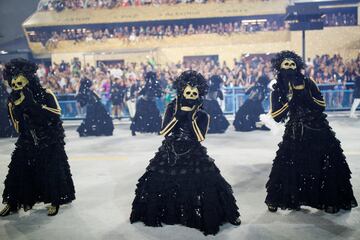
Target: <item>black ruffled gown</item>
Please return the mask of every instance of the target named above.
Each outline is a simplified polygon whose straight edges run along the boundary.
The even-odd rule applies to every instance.
[[[243,105],[239,107],[238,111],[236,113],[235,118],[233,124],[236,131],[243,131],[264,130],[270,130],[264,126],[259,127],[255,124],[260,121],[260,115],[265,113],[262,103],[265,97],[265,87],[257,85],[252,87],[245,93],[249,95],[249,98],[245,101]]]
[[[102,103],[100,97],[93,92],[90,88],[88,80],[82,80],[82,83],[80,87],[79,92],[76,98],[82,107],[87,106],[86,111],[86,117],[78,128],[77,130],[79,133],[80,137],[93,136],[111,136],[113,133],[114,127],[112,119]]]
[[[208,133],[224,133],[227,129],[230,124],[224,115],[219,104],[217,100],[205,99],[203,105],[204,110],[210,115],[210,122],[209,126]]]
[[[272,91],[272,110],[271,114],[276,121],[281,121],[289,116],[282,142],[279,145],[279,149],[274,160],[269,179],[266,185],[267,191],[267,196],[265,202],[269,207],[278,207],[282,209],[299,209],[301,205],[313,207],[331,213],[337,213],[340,209],[349,210],[357,205],[350,181],[350,170],[340,145],[340,141],[336,138],[323,112],[325,104],[320,92],[315,83],[309,79],[305,79],[305,90],[294,90],[291,102],[283,101],[278,90]]]
[[[149,87],[146,85],[138,94],[144,96],[138,99],[136,106],[136,111],[130,128],[133,132],[148,133],[159,133],[161,126],[162,120],[159,109],[157,108],[155,100],[156,97],[161,95],[161,90],[154,87]]]
[[[208,115],[202,110],[195,111],[194,117],[198,119],[191,121],[192,116],[177,120],[174,116],[176,109],[176,105],[175,100],[168,105],[161,134],[165,135],[165,139],[147,168],[145,173],[139,180],[135,194],[136,195],[132,205],[132,212],[130,218],[131,223],[142,221],[148,226],[160,227],[163,224],[181,224],[185,226],[198,229],[206,235],[211,234],[216,234],[219,230],[219,226],[227,222],[234,223],[239,217],[238,209],[231,187],[221,175],[212,158],[207,155],[207,151],[205,147],[201,146],[200,141],[204,140],[209,119]]]
[[[4,183],[5,187],[3,194],[3,203],[11,205],[14,208],[21,208],[28,209],[38,202],[51,203],[54,205],[60,205],[69,203],[75,199],[75,192],[72,177],[64,148],[64,131],[60,117],[61,110],[54,94],[49,90],[40,89],[34,96],[35,102],[31,102],[27,104],[23,103],[16,106],[9,102],[10,113],[14,127],[18,130],[20,134],[16,143],[16,147],[12,155],[8,173]],[[27,95],[24,100],[27,101]]]

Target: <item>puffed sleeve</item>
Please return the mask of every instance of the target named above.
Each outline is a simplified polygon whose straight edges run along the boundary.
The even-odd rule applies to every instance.
[[[15,107],[9,100],[8,105],[8,113],[15,129],[18,134],[19,132],[19,119],[18,121],[16,114],[15,116],[14,107]]]
[[[55,114],[60,116],[61,114],[61,108],[56,97],[53,92],[49,89],[46,89],[47,97],[47,99],[46,104],[45,104],[41,106],[43,110],[47,111],[47,113]]]
[[[210,121],[210,117],[206,112],[202,110],[199,110],[195,112],[192,118],[192,124],[193,130],[196,136],[198,141],[200,142],[204,140],[205,140],[205,136],[208,130]]]
[[[175,102],[178,100],[175,100],[173,101],[167,105],[167,106],[164,117],[163,116],[162,128],[160,132],[160,136],[161,135],[167,136],[171,131],[178,121],[175,117],[177,103]]]
[[[288,102],[285,102],[281,100],[280,94],[279,90],[275,90],[271,92],[270,99],[270,113],[274,120],[277,122],[283,121],[286,117],[289,110],[288,109]]]
[[[326,106],[326,104],[320,91],[315,82],[311,79],[309,79],[308,83],[308,89],[304,89],[310,92],[307,102],[308,106],[313,109],[320,111],[324,111]]]

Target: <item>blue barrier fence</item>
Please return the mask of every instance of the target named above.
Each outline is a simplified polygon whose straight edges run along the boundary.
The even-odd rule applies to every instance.
[[[326,111],[337,111],[350,110],[353,99],[353,83],[348,83],[345,85],[318,85],[323,95],[326,102]],[[223,108],[224,113],[230,115],[235,114],[238,109],[246,100],[248,96],[245,93],[246,89],[241,87],[227,87],[223,89],[224,95],[224,99],[221,104]],[[86,108],[80,108],[75,99],[75,95],[67,94],[69,95],[58,95],[59,103],[62,109],[62,119],[80,119],[84,117],[86,113]],[[164,112],[165,104],[164,98],[159,98],[156,103],[158,107],[162,113]],[[103,96],[102,101],[106,107],[109,112],[111,112],[111,102]],[[269,100],[269,96],[267,96],[263,103],[265,110],[268,111],[270,105]],[[123,110],[122,117],[129,117],[128,111],[125,105]]]

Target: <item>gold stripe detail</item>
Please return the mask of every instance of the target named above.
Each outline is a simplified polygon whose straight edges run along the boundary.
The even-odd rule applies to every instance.
[[[288,107],[288,106],[287,102],[280,110],[274,113],[271,113],[272,117],[274,118],[278,116],[284,112]]]
[[[326,107],[326,105],[324,101],[321,101],[313,97],[314,102],[319,105],[323,107]]]
[[[198,126],[196,120],[198,119],[196,119],[192,121],[195,132],[196,134],[197,132],[198,141],[202,141],[205,140],[205,139],[200,130]]]
[[[47,105],[42,105],[42,108],[51,112],[58,115],[61,115],[61,110],[49,107],[45,106]]]
[[[271,112],[271,115],[278,115],[278,113],[282,113],[288,106],[288,103],[285,103],[281,108],[274,112]]]
[[[198,132],[194,124],[195,121],[192,121],[192,126],[195,133],[198,141],[201,141],[201,137],[200,137]]]
[[[322,103],[325,103],[325,101],[321,99],[318,99],[314,97],[312,97],[314,100]]]
[[[24,92],[20,92],[20,98],[19,98],[16,100],[15,100],[14,104],[16,105],[20,105],[25,99],[25,97],[23,93]]]
[[[17,133],[19,133],[19,122],[16,120],[15,119],[13,116],[13,107],[12,103],[8,103],[9,112],[10,114],[11,120],[13,123],[13,125]]]
[[[207,114],[208,117],[208,121],[206,130],[205,134],[207,134],[209,128],[210,120],[211,122],[210,116],[211,115]]]
[[[296,86],[293,85],[292,87],[296,90],[302,90],[306,87],[305,86],[303,83],[302,85]]]
[[[165,135],[175,126],[178,121],[175,117],[174,117],[164,129],[160,131],[160,135]]]
[[[53,97],[56,104],[56,109],[54,108],[49,107],[45,105],[42,106],[42,108],[47,110],[56,114],[61,115],[61,108],[57,99],[53,92],[49,89],[46,89],[46,92],[50,94]]]

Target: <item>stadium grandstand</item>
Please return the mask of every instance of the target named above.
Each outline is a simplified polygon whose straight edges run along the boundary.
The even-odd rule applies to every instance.
[[[273,54],[284,49],[289,49],[301,53],[301,31],[291,31],[286,16],[287,7],[303,1],[267,0],[184,1],[160,0],[153,1],[111,0],[42,0],[38,2],[37,9],[22,24],[31,57],[39,64],[38,74],[42,82],[57,94],[64,109],[62,117],[75,118],[81,116],[82,111],[73,99],[78,88],[80,80],[83,76],[87,76],[93,80],[95,89],[102,98],[109,111],[111,111],[111,86],[117,81],[125,89],[134,84],[144,85],[144,72],[151,70],[156,71],[166,94],[159,100],[159,106],[162,110],[166,102],[174,96],[171,86],[173,80],[185,69],[193,69],[201,72],[207,79],[217,73],[224,81],[223,90],[225,97],[222,105],[225,113],[233,114],[246,98],[244,93],[260,76],[265,75],[273,79],[269,62]],[[307,74],[315,80],[325,94],[327,103],[327,110],[348,110],[352,102],[353,81],[359,68],[360,53],[359,1],[313,1],[319,6],[324,29],[307,31],[306,39],[307,43],[306,50]],[[0,59],[6,60],[20,53],[4,48]]]

